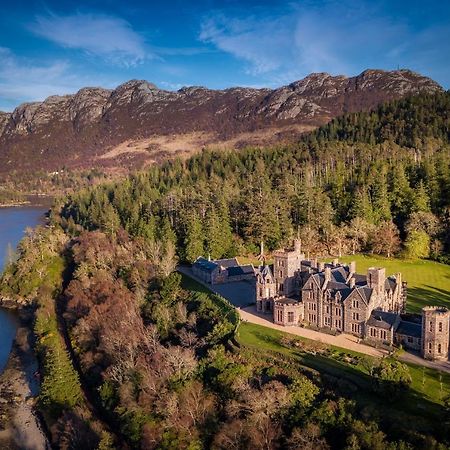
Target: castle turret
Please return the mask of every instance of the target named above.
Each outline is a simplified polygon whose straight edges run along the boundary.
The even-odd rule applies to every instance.
[[[429,306],[422,309],[422,354],[425,359],[434,360],[447,360],[449,356],[449,337],[450,311],[444,307]]]
[[[295,295],[295,273],[301,269],[301,262],[305,256],[301,252],[301,247],[300,240],[296,239],[294,242],[293,248],[278,250],[274,252],[274,276],[277,287],[277,294],[285,296]]]

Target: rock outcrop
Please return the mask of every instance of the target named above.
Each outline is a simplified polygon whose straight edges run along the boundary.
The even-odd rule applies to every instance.
[[[343,113],[372,109],[381,102],[420,92],[435,92],[443,89],[431,79],[407,70],[388,71],[367,70],[355,77],[333,76],[326,73],[314,73],[301,80],[276,89],[233,88],[222,90],[212,90],[202,87],[185,87],[175,92],[162,90],[152,83],[136,80],[129,81],[112,90],[97,88],[83,88],[74,95],[52,96],[42,102],[28,103],[19,106],[11,113],[0,113],[0,172],[45,170],[54,171],[62,167],[89,168],[98,166],[130,168],[138,167],[155,159],[155,152],[162,137],[184,136],[194,133],[205,135],[202,145],[215,144],[226,141],[236,144],[245,133],[245,143],[251,143],[253,137],[264,135],[264,143],[280,139],[297,137],[299,132],[316,127]],[[140,150],[133,153],[133,142],[141,142],[148,139],[148,146],[140,145]],[[126,142],[130,151],[114,152],[114,148]],[[175,145],[171,140],[171,149],[182,150],[184,140]],[[171,156],[165,151],[161,157]]]

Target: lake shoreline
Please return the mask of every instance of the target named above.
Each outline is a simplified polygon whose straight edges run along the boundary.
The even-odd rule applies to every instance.
[[[32,329],[33,313],[32,308],[22,308],[19,314],[20,322],[6,366],[0,377],[0,448],[24,448],[36,450],[51,449],[46,433],[45,426],[36,408],[37,397],[39,390],[39,384],[35,375],[38,369],[38,363],[34,348],[35,339]]]

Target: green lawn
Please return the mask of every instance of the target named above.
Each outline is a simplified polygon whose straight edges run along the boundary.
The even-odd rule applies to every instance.
[[[365,273],[369,267],[377,266],[386,268],[386,274],[391,275],[401,271],[403,280],[408,282],[407,312],[420,313],[421,308],[428,305],[446,306],[450,308],[450,266],[448,265],[426,260],[417,260],[413,261],[375,256],[357,255],[353,255],[341,258],[341,261],[347,263],[351,261],[356,261],[356,269],[358,273]]]
[[[379,399],[371,390],[372,380],[368,373],[367,362],[374,359],[361,354],[332,346],[325,352],[316,352],[300,348],[285,346],[280,340],[284,335],[307,344],[310,340],[276,330],[249,323],[241,323],[236,338],[240,345],[257,353],[260,359],[277,353],[289,358],[303,366],[347,382],[357,387],[351,396],[368,407],[381,409],[392,415],[410,415],[415,416],[416,420],[438,418],[442,413],[443,400],[450,394],[450,374],[419,366],[407,364],[412,378],[412,383],[409,390],[401,400],[385,409],[387,399]]]

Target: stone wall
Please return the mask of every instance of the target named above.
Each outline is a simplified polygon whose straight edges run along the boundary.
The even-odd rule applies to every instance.
[[[422,309],[422,354],[425,359],[436,360],[447,360],[449,355],[449,334],[450,312],[447,308],[430,306]]]

